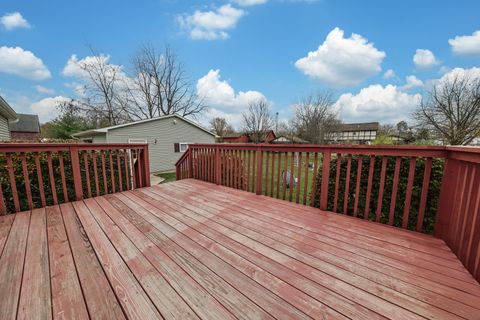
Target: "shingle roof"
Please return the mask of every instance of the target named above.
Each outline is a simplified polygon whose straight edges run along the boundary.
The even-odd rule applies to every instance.
[[[356,131],[365,131],[370,130],[374,131],[379,130],[379,123],[377,122],[370,122],[368,123],[359,123],[341,124],[337,125],[334,129],[335,132]]]
[[[0,115],[10,120],[14,120],[17,118],[17,114],[16,113],[4,99],[0,96]]]
[[[18,121],[12,122],[9,125],[10,131],[15,132],[23,132],[38,133],[40,132],[40,128],[38,115],[30,114],[22,114],[18,113]]]

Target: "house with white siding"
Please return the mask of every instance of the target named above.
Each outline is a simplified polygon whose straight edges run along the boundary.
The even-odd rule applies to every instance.
[[[9,122],[16,121],[18,117],[17,114],[1,96],[0,97],[0,141],[5,140],[10,140],[11,137],[9,127]]]
[[[73,137],[89,143],[148,143],[149,150],[150,172],[162,172],[174,170],[176,162],[187,149],[188,145],[194,143],[215,143],[216,135],[207,129],[192,121],[178,115],[168,115],[150,119],[142,120],[119,125],[96,129],[75,133]]]

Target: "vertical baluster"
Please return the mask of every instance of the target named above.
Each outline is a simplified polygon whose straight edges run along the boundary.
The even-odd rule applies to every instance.
[[[262,184],[263,174],[263,151],[260,146],[259,148],[258,146],[257,153],[257,163],[256,182],[256,193],[257,195],[261,195],[263,186]]]
[[[51,152],[47,152],[47,160],[49,175],[51,188],[53,200],[53,204],[55,205],[59,203],[58,202],[56,187],[55,181],[53,168],[52,163],[52,156]]]
[[[233,187],[236,188],[238,188],[238,151],[236,150],[231,150],[233,151],[233,155],[232,157],[233,163],[234,183]]]
[[[123,184],[121,170],[120,152],[120,149],[117,149],[116,152],[117,166],[117,170],[119,182],[119,187],[121,193],[123,190]]]
[[[396,202],[398,186],[399,175],[400,169],[401,159],[400,157],[396,157],[394,173],[394,176],[392,188],[392,193],[390,207],[388,224],[393,226]]]
[[[247,176],[246,183],[247,183],[246,187],[247,191],[250,191],[250,176],[251,158],[251,151],[249,150],[247,150],[247,158],[248,156],[247,163]]]
[[[370,202],[371,196],[371,191],[372,187],[374,170],[375,161],[375,157],[376,156],[372,155],[370,157],[369,170],[366,199],[364,217],[365,220],[369,219]]]
[[[282,152],[278,152],[277,159],[277,176],[276,193],[276,198],[279,199],[280,197],[280,189],[281,171],[281,156]]]
[[[25,186],[27,198],[27,202],[29,209],[33,209],[33,203],[31,190],[30,181],[26,159],[26,155],[23,151],[20,155],[22,166],[23,175]]]
[[[257,173],[257,169],[256,171],[257,163],[257,152],[259,151],[253,150],[252,153],[252,188],[251,192],[256,192],[257,184],[257,179],[256,181]]]
[[[125,176],[126,190],[130,190],[130,179],[128,167],[128,151],[129,150],[125,149],[123,151],[123,158],[124,164]]]
[[[14,168],[10,153],[6,153],[7,167],[9,176],[11,191],[12,189],[12,195],[14,203],[15,211],[15,212],[19,212],[20,210],[20,205],[18,195],[14,171]]]
[[[43,177],[40,164],[39,153],[37,152],[36,151],[34,155],[35,159],[35,162],[37,174],[37,180],[38,180],[40,196],[42,207],[46,207],[46,201],[43,182]]]
[[[472,193],[472,198],[471,205],[467,211],[477,213],[473,215],[471,213],[469,216],[470,218],[466,225],[467,227],[465,238],[467,243],[460,252],[460,257],[469,271],[473,271],[474,267],[471,262],[475,260],[475,253],[477,253],[477,247],[480,243],[479,238],[480,240],[480,167],[477,163],[475,166],[475,179],[473,184],[475,189]]]
[[[337,154],[336,172],[335,185],[334,199],[333,208],[333,212],[335,212],[337,211],[337,207],[339,190],[339,186],[341,169],[342,154],[338,153]]]
[[[315,205],[316,189],[318,169],[317,165],[318,161],[318,153],[316,152],[315,151],[314,158],[313,176],[312,183],[311,202],[310,204],[313,208]]]
[[[329,176],[330,170],[330,166],[331,154],[330,150],[326,150],[323,154],[322,167],[322,179],[321,184],[320,205],[320,209],[323,210],[327,210],[328,196]]]
[[[294,162],[295,152],[291,152],[291,159],[290,172],[289,197],[289,201],[292,201],[293,195],[294,174]]]
[[[138,179],[139,187],[144,187],[145,185],[144,176],[145,168],[142,164],[144,163],[143,158],[144,156],[141,149],[136,149],[137,157],[137,163],[138,169],[137,167],[138,175]]]
[[[89,166],[88,163],[88,152],[89,151],[85,150],[83,152],[83,158],[85,174],[86,178],[87,192],[89,198],[93,197],[92,196],[90,180]]]
[[[101,155],[101,162],[103,179],[104,187],[104,194],[108,194],[108,189],[106,173],[105,156],[104,150],[102,150],[100,151]],[[133,159],[133,153],[132,156],[132,170],[134,170]]]
[[[110,173],[111,178],[112,192],[114,193],[116,192],[115,181],[114,167],[113,162],[113,154],[112,156],[113,150],[109,150],[109,155]]]
[[[360,190],[360,186],[362,170],[363,156],[359,154],[358,159],[357,173],[356,182],[356,187],[354,203],[354,214],[353,212],[354,217],[357,217],[358,209],[358,202]]]
[[[94,174],[95,188],[95,192],[96,196],[98,196],[100,195],[99,190],[99,183],[98,174],[97,161],[96,150],[92,150],[92,163]]]
[[[353,155],[349,154],[347,156],[347,160],[346,179],[345,188],[344,197],[343,214],[347,214],[348,208],[349,192],[350,184],[351,166],[352,156]]]
[[[299,151],[301,152],[298,152],[298,157],[297,170],[298,182],[296,186],[296,203],[299,203],[300,197],[300,188],[302,184],[301,181],[301,176],[302,160],[302,156],[303,152]]]
[[[61,176],[62,186],[64,202],[65,203],[69,201],[67,186],[66,182],[65,169],[63,156],[63,152],[59,150],[58,154],[59,164]]]
[[[463,194],[460,210],[457,215],[457,221],[455,229],[455,238],[453,243],[452,250],[458,255],[461,249],[464,234],[467,212],[468,205],[471,199],[473,186],[475,166],[473,163],[467,163],[467,177]]]
[[[410,207],[412,192],[413,187],[415,170],[416,162],[416,158],[412,157],[410,161],[409,172],[407,186],[406,195],[404,205],[404,212],[402,222],[402,228],[407,228],[408,226],[409,215],[410,211]]]
[[[284,163],[284,170],[282,176],[283,188],[282,186],[283,196],[283,200],[286,200],[286,192],[287,180],[286,182],[287,175],[286,175],[288,163],[288,152],[285,152]]]
[[[304,181],[303,200],[303,204],[306,205],[307,193],[308,183],[309,169],[309,165],[310,153],[306,151],[305,171],[304,177]]]
[[[429,188],[430,179],[432,164],[432,158],[427,158],[425,164],[424,174],[423,179],[421,197],[420,202],[416,227],[416,231],[421,232],[422,230],[425,210],[426,204]]]
[[[387,162],[388,158],[384,155],[382,159],[381,172],[379,190],[377,201],[376,218],[376,222],[380,222],[382,208],[385,180]]]
[[[274,182],[275,174],[274,176],[275,169],[274,171],[275,165],[275,154],[272,150],[271,156],[272,154],[272,160],[271,177],[270,192],[270,196],[273,197],[274,195]]]
[[[266,159],[266,163],[265,180],[265,195],[268,195],[268,190],[269,182],[268,184],[269,174],[269,162],[270,152],[266,151],[268,152],[265,152]]]

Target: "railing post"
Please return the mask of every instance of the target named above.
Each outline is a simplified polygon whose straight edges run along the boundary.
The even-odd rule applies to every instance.
[[[82,200],[83,200],[83,191],[81,173],[80,168],[80,164],[78,152],[79,152],[78,147],[72,145],[69,149],[71,158],[72,171],[74,183],[75,193],[75,197],[77,201]]]
[[[257,158],[256,187],[256,194],[261,196],[262,192],[262,184],[263,164],[263,150],[261,144],[257,149]]]
[[[454,201],[453,200],[453,196],[455,192],[456,183],[455,182],[458,177],[458,165],[456,160],[448,159],[448,155],[445,161],[439,197],[439,203],[437,208],[434,231],[434,236],[441,239],[446,240],[446,236],[448,232]]]
[[[150,187],[151,185],[150,176],[149,163],[149,159],[148,144],[146,144],[143,148],[142,150],[143,154],[142,158],[142,162],[144,177],[143,182],[144,180],[144,187]]]
[[[217,144],[217,146],[215,146],[215,180],[217,185],[221,185],[221,161],[220,152],[220,148]]]
[[[322,168],[322,178],[321,182],[320,199],[320,209],[323,210],[327,210],[328,195],[329,177],[330,169],[330,165],[331,151],[326,149],[323,153]]]
[[[188,149],[189,154],[188,159],[189,177],[190,178],[194,178],[193,171],[193,149],[194,148],[190,147]]]

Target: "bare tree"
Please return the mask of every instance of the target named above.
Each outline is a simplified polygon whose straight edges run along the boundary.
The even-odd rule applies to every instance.
[[[263,98],[257,100],[250,103],[247,111],[242,114],[243,118],[243,122],[244,130],[249,133],[250,137],[254,143],[258,143],[263,142],[265,138],[267,133],[273,128],[274,124],[274,118],[270,111],[270,106],[267,100]]]
[[[415,115],[419,123],[425,127],[431,129],[439,135],[447,144],[454,145],[464,145],[468,144],[474,139],[480,135],[480,78],[476,78],[472,79],[467,76],[456,75],[456,76],[449,78],[434,86],[430,92],[428,100],[422,101]]]
[[[124,112],[124,103],[121,103],[120,93],[121,91],[119,84],[123,73],[120,66],[108,63],[108,57],[98,54],[91,48],[92,55],[91,59],[82,61],[79,64],[80,69],[83,71],[86,77],[86,83],[84,87],[85,97],[76,102],[77,108],[92,117],[101,118],[108,125],[116,125],[129,119]]]
[[[196,95],[191,82],[187,76],[183,65],[179,60],[177,55],[167,46],[161,53],[149,44],[141,48],[132,60],[132,64],[134,73],[129,79],[131,83],[126,85],[129,95],[130,104],[133,106],[129,111],[132,117],[141,119],[150,118],[166,115],[177,114],[184,116],[194,116],[200,113],[206,109],[201,98]]]
[[[292,119],[290,119],[290,120],[279,123],[278,128],[277,136],[282,136],[286,138],[290,141],[295,142],[295,141],[297,137],[296,129]]]
[[[314,95],[310,95],[298,102],[295,107],[295,112],[293,122],[299,137],[312,143],[317,144],[322,144],[327,142],[336,125],[340,124],[336,114],[332,107],[333,103],[332,94],[327,92]]]
[[[210,120],[210,126],[214,133],[222,139],[224,135],[228,133],[234,132],[233,127],[229,124],[228,123],[225,118],[216,117]]]

